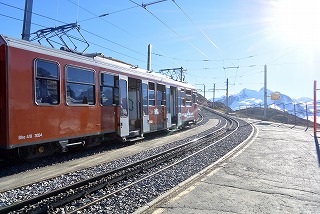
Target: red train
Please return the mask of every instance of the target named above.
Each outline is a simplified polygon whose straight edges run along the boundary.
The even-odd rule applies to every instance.
[[[22,40],[0,35],[0,154],[4,156],[16,153],[26,159],[44,156],[52,153],[58,149],[66,151],[69,146],[82,144],[88,146],[96,144],[111,138],[119,138],[123,140],[128,140],[140,138],[146,133],[182,126],[186,123],[195,122],[198,118],[198,107],[196,103],[196,90],[192,85],[173,80],[165,76],[138,68],[135,68],[128,64],[98,55],[82,55],[43,46]]]

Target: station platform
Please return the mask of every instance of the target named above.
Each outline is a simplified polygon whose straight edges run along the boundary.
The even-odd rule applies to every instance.
[[[257,129],[255,137],[244,145],[240,150],[236,152],[229,158],[212,165],[150,203],[145,207],[140,209],[135,213],[164,213],[162,214],[181,213],[185,214],[194,213],[201,213],[205,214],[212,213],[291,213],[320,213],[320,169],[312,129],[306,130],[306,127],[295,127],[288,125],[249,120],[253,123]]]

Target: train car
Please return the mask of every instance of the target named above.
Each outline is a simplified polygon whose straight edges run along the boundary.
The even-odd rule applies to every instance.
[[[192,85],[173,80],[163,75],[141,69],[120,61],[113,60],[100,54],[78,54],[48,47],[22,40],[0,35],[0,146],[1,156],[16,154],[25,159],[31,159],[51,154],[57,150],[67,151],[68,147],[81,144],[87,146],[94,145],[112,138],[118,138],[124,141],[139,139],[147,133],[183,126],[198,119],[198,107],[196,103],[196,89]]]

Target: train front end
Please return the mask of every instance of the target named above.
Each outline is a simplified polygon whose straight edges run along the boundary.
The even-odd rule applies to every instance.
[[[8,105],[7,104],[7,48],[6,44],[0,35],[0,154],[1,156],[5,155],[5,152],[8,147],[8,135],[7,125],[8,121],[7,112]]]

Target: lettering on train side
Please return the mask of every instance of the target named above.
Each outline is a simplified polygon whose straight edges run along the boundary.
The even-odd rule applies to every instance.
[[[30,133],[25,135],[20,135],[18,136],[18,140],[23,140],[35,138],[40,138],[44,135],[41,133],[33,133],[35,134]]]

